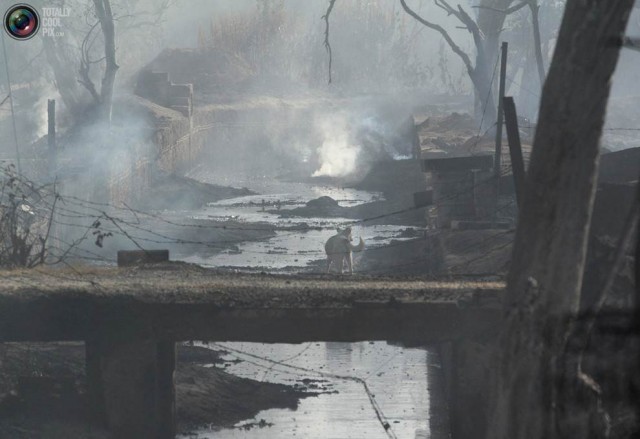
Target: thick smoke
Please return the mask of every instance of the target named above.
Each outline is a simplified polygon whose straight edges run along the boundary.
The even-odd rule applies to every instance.
[[[346,177],[355,172],[358,163],[358,159],[361,152],[361,146],[354,141],[353,136],[347,125],[347,118],[341,114],[326,117],[326,118],[319,122],[319,128],[324,136],[323,140],[317,151],[319,167],[313,174],[314,177],[326,176],[331,177]]]

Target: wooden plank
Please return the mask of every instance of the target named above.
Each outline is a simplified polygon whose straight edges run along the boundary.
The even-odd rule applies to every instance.
[[[137,251],[117,251],[117,263],[119,267],[136,265],[140,264],[157,263],[165,262],[169,261],[169,250],[141,250]]]
[[[522,198],[524,193],[525,177],[525,169],[520,137],[515,104],[513,97],[504,97],[504,108],[510,152],[511,162],[515,184],[517,204],[520,208],[522,204]]]
[[[414,193],[414,204],[416,208],[424,207],[429,206],[433,204],[433,190],[428,190],[426,191],[418,192]]]
[[[427,159],[423,160],[423,172],[456,172],[468,170],[488,170],[493,168],[494,164],[494,157],[491,155],[475,155],[477,156],[458,157],[434,159]]]

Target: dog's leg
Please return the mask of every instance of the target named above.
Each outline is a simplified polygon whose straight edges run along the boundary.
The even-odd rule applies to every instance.
[[[345,256],[345,260],[346,259],[349,272],[349,274],[353,274],[353,264],[352,253],[350,252]]]
[[[326,274],[328,274],[330,273],[330,269],[333,261],[332,257],[328,256],[327,261],[327,265]]]

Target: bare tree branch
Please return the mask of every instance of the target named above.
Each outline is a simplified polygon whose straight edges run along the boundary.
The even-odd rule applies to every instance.
[[[428,21],[419,15],[408,6],[405,0],[399,0],[405,12],[425,26],[434,30],[440,33],[452,50],[455,53],[459,56],[465,65],[469,73],[473,74],[474,70],[470,57],[455,43],[447,31],[439,25]]]
[[[477,5],[478,6],[473,6],[473,8],[489,10],[507,15],[513,14],[526,6],[530,4],[530,0],[525,0],[525,1],[506,9],[500,9],[487,6]]]
[[[116,61],[115,29],[112,8],[111,10],[110,0],[93,0],[95,6],[96,14],[100,24],[104,38],[104,46],[106,66],[102,82],[101,93],[101,103],[103,107],[103,115],[109,125],[111,121],[111,111],[114,87],[116,74],[119,67]]]
[[[480,55],[484,57],[484,36],[481,31],[477,24],[459,4],[456,13],[456,17],[466,26],[469,31],[473,36],[475,44]]]
[[[328,83],[331,84],[332,82],[332,50],[329,39],[330,35],[330,25],[329,18],[330,20],[330,15],[335,5],[336,0],[329,0],[329,4],[327,10],[325,14],[322,18],[325,22],[325,37],[324,44],[329,56],[329,76]]]
[[[36,266],[44,263],[47,256],[47,252],[48,248],[47,243],[49,240],[50,235],[53,224],[56,205],[59,198],[60,198],[56,191],[56,184],[54,181],[53,188],[53,194],[54,198],[53,203],[51,207],[50,214],[48,220],[46,232],[44,237],[40,236],[39,239],[41,247],[39,254],[34,257],[28,265],[28,268],[32,268]]]
[[[536,59],[538,73],[541,86],[544,84],[545,76],[546,76],[543,59],[541,45],[541,40],[539,22],[539,9],[540,7],[537,0],[524,0],[524,1],[506,9],[499,9],[481,5],[477,6],[474,6],[474,8],[490,10],[503,14],[508,15],[512,14],[522,9],[527,6],[529,7],[532,15],[532,22],[534,45],[534,51]]]
[[[81,59],[79,71],[80,79],[77,81],[88,90],[97,105],[101,102],[100,96],[90,76],[91,64],[92,64],[89,60],[89,51],[93,41],[96,41],[94,36],[92,41],[92,36],[100,21],[96,21],[90,28],[83,40],[81,44]]]
[[[451,15],[452,13],[452,12],[451,8],[447,8],[444,4],[441,3],[436,0],[434,0],[434,4],[438,7],[444,10],[447,14],[447,15]]]

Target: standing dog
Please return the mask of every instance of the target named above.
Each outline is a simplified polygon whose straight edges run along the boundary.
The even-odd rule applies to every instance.
[[[327,271],[329,274],[332,264],[336,266],[340,274],[341,272],[342,274],[345,260],[350,274],[353,274],[353,267],[352,252],[358,252],[363,250],[364,246],[364,242],[361,237],[358,245],[351,244],[352,236],[352,231],[350,227],[343,230],[338,229],[338,233],[328,239],[325,245],[325,250],[328,258]]]

